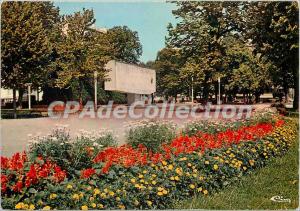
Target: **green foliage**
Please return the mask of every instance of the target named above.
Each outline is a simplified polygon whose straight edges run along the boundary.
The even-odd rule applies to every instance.
[[[164,143],[169,143],[174,137],[175,139],[175,129],[172,125],[159,123],[157,122],[142,122],[131,128],[127,131],[127,143],[134,147],[138,147],[140,144],[145,146],[149,149],[150,149],[154,152],[156,152],[161,150],[160,146]]]
[[[82,12],[77,12],[72,15],[68,15],[64,17],[61,26],[62,34],[57,47],[59,56],[59,70],[57,73],[58,77],[56,81],[56,86],[63,88],[73,85],[72,90],[78,89],[78,99],[82,100],[84,96],[84,83],[95,77],[93,76],[96,71],[98,79],[105,79],[107,71],[103,66],[110,60],[107,40],[103,38],[103,34],[92,28],[92,26],[95,22],[93,11],[84,9]]]
[[[92,133],[83,132],[74,139],[72,139],[65,128],[58,128],[49,135],[44,137],[38,137],[33,140],[30,145],[29,148],[30,159],[33,161],[38,157],[46,158],[53,162],[57,164],[69,173],[68,176],[72,177],[76,175],[79,170],[91,167],[93,163],[92,158],[98,153],[105,148],[109,146],[116,146],[116,141],[112,134],[110,133],[90,134]]]
[[[142,54],[142,46],[139,40],[138,33],[135,31],[130,30],[127,26],[117,26],[108,30],[106,36],[109,41],[109,46],[112,54],[111,58],[116,60],[128,63],[138,63],[139,59],[139,58]]]
[[[240,4],[239,2],[199,2],[177,2],[178,9],[174,10],[173,13],[176,17],[180,19],[180,22],[174,26],[170,25],[168,26],[169,35],[167,38],[167,42],[170,47],[180,48],[187,62],[185,70],[190,69],[192,74],[195,76],[194,80],[199,82],[203,81],[204,93],[204,98],[207,99],[211,85],[217,84],[217,78],[223,74],[227,67],[228,63],[226,55],[226,43],[223,42],[224,38],[230,34],[238,32],[240,29],[240,24],[241,16],[239,16]],[[197,71],[197,74],[192,72]],[[194,68],[187,68],[191,66]]]
[[[54,43],[59,21],[60,20],[58,8],[54,7],[53,3],[49,2],[20,2],[9,1],[1,3],[1,81],[2,87],[15,90],[19,90],[19,93],[22,93],[26,87],[26,83],[32,83],[32,87],[35,88],[42,86],[48,82],[50,73],[54,70],[53,65],[56,58],[56,53],[54,49]],[[16,110],[16,97],[13,95],[13,102],[14,110]],[[19,105],[21,105],[22,97],[19,97]]]
[[[245,21],[246,29],[244,33],[245,37],[250,38],[254,46],[255,51],[259,53],[268,60],[273,62],[277,68],[272,73],[272,77],[275,85],[283,87],[285,92],[291,87],[295,89],[295,97],[294,104],[295,108],[298,108],[298,97],[299,89],[298,85],[299,77],[299,73],[298,69],[299,63],[299,57],[298,52],[299,46],[299,11],[298,2],[252,2],[245,8]]]
[[[182,65],[182,56],[180,51],[176,49],[169,48],[165,48],[158,52],[157,57],[155,61],[151,66],[153,68],[157,70],[157,92],[164,95],[169,96],[173,96],[175,97],[184,90],[186,84],[184,84],[179,76],[180,74],[180,69]]]

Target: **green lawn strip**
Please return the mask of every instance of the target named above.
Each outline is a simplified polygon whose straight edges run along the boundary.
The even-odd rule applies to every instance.
[[[229,186],[218,193],[206,197],[202,195],[196,196],[191,199],[180,202],[176,204],[176,208],[181,209],[294,209],[298,207],[298,189],[299,183],[298,169],[299,163],[298,142],[282,157],[272,158],[266,167],[259,169],[251,174],[243,177],[238,183]],[[274,202],[269,199],[276,195],[291,199],[291,203],[283,202]]]

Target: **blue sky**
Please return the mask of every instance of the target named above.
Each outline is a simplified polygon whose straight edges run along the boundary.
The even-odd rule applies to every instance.
[[[141,61],[146,62],[150,60],[155,60],[157,52],[165,46],[165,37],[167,34],[167,28],[168,23],[176,23],[176,20],[171,11],[176,8],[175,4],[160,2],[151,2],[146,2],[55,2],[54,4],[60,8],[61,14],[72,14],[73,12],[82,10],[82,8],[93,9],[96,21],[96,27],[107,28],[111,28],[115,26],[120,26],[127,25],[132,30],[137,31],[143,48],[143,53],[140,59]]]

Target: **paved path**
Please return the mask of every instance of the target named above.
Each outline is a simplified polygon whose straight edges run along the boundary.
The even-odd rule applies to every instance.
[[[91,119],[89,118],[79,119],[77,115],[72,115],[67,119],[36,118],[32,119],[7,119],[1,120],[1,147],[2,155],[9,156],[15,152],[20,151],[26,149],[27,144],[29,139],[28,134],[37,135],[45,135],[50,133],[56,126],[58,124],[68,125],[68,129],[70,130],[70,134],[74,136],[77,133],[82,129],[87,131],[100,130],[105,128],[113,131],[113,133],[117,136],[119,144],[125,143],[125,127],[131,119],[113,119],[115,118],[107,119]],[[192,119],[177,119],[174,118],[169,121],[181,126]],[[264,104],[255,106],[255,108],[261,110],[269,105]]]

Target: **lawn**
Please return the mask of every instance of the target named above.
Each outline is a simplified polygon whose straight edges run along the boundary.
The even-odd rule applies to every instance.
[[[299,201],[299,195],[298,191],[299,181],[298,169],[299,165],[298,140],[296,142],[286,155],[280,158],[272,158],[266,167],[260,169],[249,175],[242,178],[237,184],[233,185],[218,193],[205,197],[203,195],[194,197],[177,205],[176,208],[181,209],[257,209],[294,209],[298,207]],[[292,203],[282,202],[274,202],[269,199],[274,196],[282,196],[286,199],[290,199]]]

